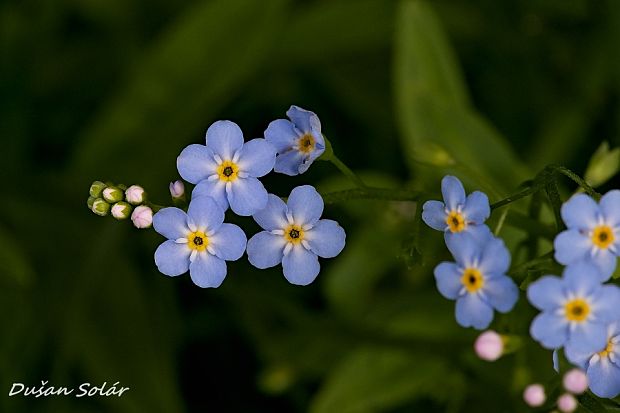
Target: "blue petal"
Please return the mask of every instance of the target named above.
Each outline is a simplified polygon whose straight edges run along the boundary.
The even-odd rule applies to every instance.
[[[271,171],[275,164],[276,151],[274,146],[270,143],[263,139],[253,139],[244,144],[239,153],[238,164],[240,170],[247,173],[253,177],[262,177]]]
[[[292,105],[286,113],[286,114],[291,120],[298,129],[304,133],[309,132],[321,132],[321,126],[320,121],[316,114],[310,111],[306,110],[294,105]]]
[[[281,154],[277,156],[275,164],[274,171],[278,173],[282,173],[290,176],[294,176],[300,173],[299,169],[305,157],[303,153],[294,149],[292,149],[287,152]]]
[[[183,150],[177,159],[177,168],[181,177],[192,184],[196,184],[201,181],[207,179],[208,177],[217,173],[217,164],[214,158],[213,153],[210,149],[203,145],[192,144],[183,149]]]
[[[315,149],[309,154],[302,159],[302,163],[299,167],[299,173],[302,174],[306,172],[314,161],[320,157],[324,153],[325,149],[324,145],[319,143],[319,138],[315,137],[316,143]],[[320,139],[322,142],[322,137]]]
[[[490,208],[489,201],[487,195],[480,191],[476,191],[467,196],[463,210],[464,215],[467,217],[467,220],[476,224],[483,224],[490,215]]]
[[[493,319],[493,309],[476,294],[466,294],[457,300],[455,310],[456,319],[459,325],[466,327],[473,327],[476,329],[481,330],[487,328]]]
[[[255,235],[248,241],[247,248],[248,259],[252,265],[260,269],[274,267],[282,262],[284,248],[286,244],[284,236],[271,234],[270,232],[262,231]]]
[[[607,325],[586,321],[576,324],[569,334],[569,339],[567,343],[578,343],[579,346],[585,350],[589,350],[593,353],[605,349],[607,342]]]
[[[558,351],[557,349],[552,351],[552,365],[554,370],[558,373],[560,372],[560,368]]]
[[[469,235],[473,238],[475,242],[481,245],[485,245],[489,240],[495,238],[487,225],[468,225],[463,232]],[[457,233],[452,235],[460,235]]]
[[[436,230],[441,231],[445,231],[448,227],[446,221],[447,215],[445,211],[445,206],[443,202],[433,200],[423,203],[422,219],[428,226]]]
[[[284,119],[277,119],[270,123],[264,133],[265,139],[275,146],[276,150],[280,154],[292,148],[297,142],[299,135],[297,132],[293,123]]]
[[[320,257],[325,258],[332,258],[338,255],[344,249],[346,236],[344,229],[335,221],[326,219],[321,219],[311,229],[305,232],[305,239],[308,241],[311,251]]]
[[[276,195],[268,194],[268,201],[266,207],[253,214],[253,218],[256,222],[259,225],[264,229],[269,231],[279,229],[283,229],[288,226],[287,216],[286,218],[287,207],[284,201]]]
[[[575,194],[561,206],[561,215],[566,225],[570,229],[587,229],[596,226],[599,214],[599,207],[595,201],[589,196],[585,194]]]
[[[598,320],[605,323],[609,323],[620,320],[620,289],[615,285],[603,285],[599,291],[592,299],[595,308],[593,310],[596,314]]]
[[[242,148],[244,142],[243,133],[237,124],[233,122],[225,120],[221,120],[213,123],[208,129],[206,135],[206,144],[213,152],[224,160],[231,160],[236,152]]]
[[[246,249],[247,237],[241,228],[235,225],[227,223],[223,223],[214,235],[209,237],[209,244],[215,251],[216,256],[227,261],[235,261],[242,257]]]
[[[528,299],[533,306],[541,310],[553,310],[562,306],[565,299],[564,288],[564,284],[561,278],[554,276],[547,275],[529,285],[527,292]]]
[[[447,175],[442,179],[441,186],[442,193],[444,201],[449,211],[456,209],[458,205],[464,205],[466,201],[466,197],[464,188],[462,184],[459,179],[453,176]]]
[[[460,280],[462,275],[455,263],[447,262],[443,262],[435,267],[434,272],[437,287],[440,293],[445,297],[453,300],[458,298],[459,294],[463,287],[463,286]]]
[[[220,286],[225,278],[227,273],[227,269],[225,261],[217,257],[206,252],[203,252],[196,255],[196,257],[190,265],[190,275],[194,284],[202,288],[216,288]]]
[[[566,287],[577,296],[586,297],[596,292],[601,288],[600,273],[596,267],[589,263],[585,262],[579,262],[565,268],[563,275]]]
[[[613,398],[620,394],[620,368],[609,360],[608,358],[604,358],[596,362],[590,363],[587,372],[588,381],[590,389],[593,393],[599,397],[606,398]]]
[[[584,370],[588,367],[588,362],[593,355],[596,351],[593,352],[589,345],[584,346],[581,342],[573,340],[571,341],[569,340],[566,344],[564,350],[565,355],[568,360],[572,363]]]
[[[620,190],[611,190],[604,195],[600,200],[599,204],[601,212],[604,218],[605,223],[613,227],[617,227],[620,226]]]
[[[608,280],[614,272],[617,264],[617,258],[615,254],[608,250],[596,249],[594,255],[589,255],[587,260],[597,267],[600,277],[600,281],[604,282]]]
[[[197,228],[206,232],[215,231],[221,226],[224,220],[224,210],[218,205],[214,199],[209,196],[194,196],[189,204],[188,211],[189,222],[194,224]]]
[[[475,263],[477,263],[481,253],[481,249],[480,246],[470,234],[464,233],[457,233],[450,237],[446,237],[446,241],[447,247],[455,259],[457,263],[465,267],[471,267]]]
[[[490,305],[500,312],[505,313],[511,310],[516,303],[519,297],[519,290],[513,280],[506,276],[499,276],[499,277],[486,278],[483,289],[485,298]]]
[[[554,256],[557,261],[562,264],[567,265],[583,260],[590,253],[592,246],[591,240],[587,236],[583,235],[576,229],[569,229],[557,235],[554,241],[555,252]]]
[[[193,189],[192,194],[192,198],[196,197],[207,196],[213,198],[216,202],[224,211],[228,209],[229,205],[228,200],[226,194],[226,183],[218,179],[217,179],[215,180],[206,180],[202,181]]]
[[[564,318],[564,317],[547,312],[543,312],[534,318],[534,319],[530,327],[530,333],[533,338],[541,343],[542,346],[549,349],[554,349],[562,347],[568,339],[568,324]]]
[[[153,226],[155,231],[169,239],[175,240],[186,236],[189,231],[187,224],[187,214],[180,209],[172,207],[164,208],[157,212],[153,217]]]
[[[315,188],[309,185],[303,185],[293,189],[288,199],[288,212],[292,214],[295,224],[300,225],[313,225],[319,220],[323,212],[324,204],[322,198]]]
[[[188,271],[190,262],[189,258],[191,251],[186,244],[178,244],[171,240],[169,240],[159,245],[154,255],[156,264],[160,272],[169,276],[178,276]]]
[[[320,269],[320,265],[318,261],[318,257],[312,252],[307,250],[301,245],[297,245],[292,248],[287,255],[283,257],[282,262],[283,270],[285,278],[292,284],[299,285],[307,285],[313,282],[319,273]]]
[[[237,215],[244,216],[249,216],[263,209],[267,204],[268,198],[268,194],[262,183],[258,179],[251,177],[246,178],[239,178],[231,184],[228,194],[228,199],[231,208]]]
[[[479,268],[485,275],[490,276],[503,274],[509,269],[511,258],[510,254],[503,241],[498,238],[490,238],[484,245],[480,257]]]

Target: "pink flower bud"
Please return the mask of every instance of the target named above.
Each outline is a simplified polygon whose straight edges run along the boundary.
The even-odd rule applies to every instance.
[[[538,407],[544,404],[546,400],[545,390],[543,386],[539,384],[532,384],[527,386],[523,394],[523,398],[526,404],[532,407]]]
[[[575,411],[577,407],[577,401],[574,396],[568,393],[566,393],[558,398],[557,402],[557,406],[560,411],[564,413],[571,413]]]
[[[582,370],[578,369],[572,369],[565,374],[563,378],[563,385],[566,390],[574,394],[582,394],[587,390],[588,386],[588,382],[586,374]]]
[[[131,216],[131,219],[135,227],[142,229],[150,227],[152,225],[153,215],[151,208],[144,206],[137,206],[134,210]]]
[[[170,195],[171,193],[172,198],[179,198],[185,195],[185,189],[184,184],[182,181],[178,180],[177,181],[171,182],[169,185]]]
[[[479,335],[475,342],[474,347],[476,353],[481,359],[489,361],[495,361],[503,354],[504,346],[502,337],[494,331],[489,330]]]
[[[133,185],[126,189],[125,193],[125,197],[128,202],[133,205],[139,205],[145,201],[145,193],[144,189],[140,186],[136,185]]]

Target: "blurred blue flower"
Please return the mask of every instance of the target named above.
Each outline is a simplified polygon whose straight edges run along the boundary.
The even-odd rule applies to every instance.
[[[620,394],[620,323],[616,322],[609,324],[607,328],[606,343],[595,351],[579,342],[571,344],[567,344],[565,351],[566,357],[573,363],[585,370],[587,376],[590,389],[596,396],[607,398],[613,398]]]
[[[545,347],[551,349],[577,344],[583,349],[595,351],[605,346],[606,340],[606,330],[607,324],[616,320],[620,320],[620,289],[612,285],[601,285],[598,269],[589,263],[581,262],[574,265],[566,267],[562,278],[555,276],[545,276],[530,285],[527,292],[528,298],[532,305],[542,311],[533,321],[530,328],[530,335]]]
[[[245,233],[236,225],[224,223],[224,211],[211,197],[202,196],[193,198],[186,213],[180,209],[171,207],[162,209],[153,216],[153,226],[156,231],[168,239],[159,246],[155,253],[155,262],[160,272],[170,276],[177,276],[189,271],[192,281],[200,287],[217,287],[221,285],[227,273],[226,261],[236,261],[244,254],[247,239]]]
[[[286,113],[290,120],[282,119],[275,120],[270,123],[264,133],[265,139],[275,146],[278,154],[275,165],[274,171],[292,176],[304,173],[315,160],[322,155],[325,150],[325,142],[321,130],[321,124],[316,114],[293,105]]]
[[[180,174],[186,181],[197,185],[193,191],[193,196],[206,195],[212,197],[225,211],[230,206],[237,215],[248,216],[265,207],[267,200],[267,192],[263,185],[257,178],[265,175],[273,169],[276,155],[275,148],[270,143],[263,139],[254,139],[245,143],[242,132],[238,125],[230,121],[217,121],[208,128],[206,135],[206,146],[195,144],[190,145],[183,150],[177,160],[177,167]]]
[[[483,241],[491,235],[487,226],[483,225],[485,221],[490,215],[490,207],[487,195],[479,191],[475,191],[467,196],[463,186],[459,179],[453,176],[447,175],[442,179],[441,188],[444,202],[433,200],[425,202],[423,206],[422,218],[425,223],[432,228],[446,233],[446,240],[453,234],[462,233],[469,233],[477,239]]]
[[[605,281],[611,276],[616,267],[617,257],[620,251],[620,190],[612,190],[605,194],[598,205],[590,196],[583,194],[577,194],[564,203],[561,209],[561,215],[568,229],[557,236],[554,242],[556,260],[565,265],[570,265],[580,261],[592,262],[599,270],[599,281]]]
[[[438,289],[443,296],[456,301],[455,313],[457,322],[464,327],[473,327],[477,329],[483,329],[489,326],[493,318],[493,309],[503,313],[510,311],[518,300],[518,289],[514,282],[506,274],[510,264],[510,255],[503,242],[499,239],[491,237],[481,241],[469,234],[463,236],[447,238],[447,245],[456,262],[442,262],[435,268],[434,273]]]
[[[338,255],[344,248],[346,235],[344,230],[336,221],[325,219],[320,219],[324,206],[321,196],[312,186],[305,185],[294,188],[289,196],[287,204],[275,195],[269,194],[269,200],[266,208],[257,213],[252,218],[265,230],[255,235],[248,241],[247,250],[250,263],[256,267],[262,269],[272,267],[282,263],[284,276],[290,283],[298,285],[309,285],[317,276],[320,269],[318,258],[332,258]]]

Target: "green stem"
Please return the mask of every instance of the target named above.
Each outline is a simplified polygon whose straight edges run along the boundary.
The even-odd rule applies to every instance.
[[[569,169],[562,166],[555,165],[550,166],[556,171],[562,174],[570,179],[580,186],[587,194],[597,199],[598,199],[602,196],[582,178]]]
[[[166,208],[166,206],[159,205],[151,202],[149,201],[148,201],[144,203],[144,205],[150,207],[154,213],[164,208]]]
[[[359,188],[366,188],[366,186],[362,180],[345,164],[333,153],[329,159],[330,162],[335,166],[346,176]]]
[[[322,194],[323,199],[325,204],[331,204],[349,200],[362,199],[368,199],[392,201],[418,201],[423,197],[423,193],[418,191],[413,191],[393,189],[366,187],[360,188],[333,192]]]
[[[490,205],[492,211],[493,210],[511,203],[528,196],[536,192],[538,188],[534,186],[528,186],[522,190],[510,196]]]

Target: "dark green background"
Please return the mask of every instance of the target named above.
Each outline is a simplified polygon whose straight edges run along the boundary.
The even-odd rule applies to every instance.
[[[173,279],[159,274],[151,257],[162,237],[91,213],[85,205],[89,184],[98,179],[145,186],[154,202],[168,203],[168,182],[177,178],[175,157],[187,144],[203,142],[205,129],[216,119],[230,119],[240,124],[247,138],[260,137],[270,120],[282,117],[291,103],[316,111],[338,155],[371,183],[391,187],[404,186],[438,192],[440,178],[447,170],[461,177],[469,189],[483,188],[493,201],[507,195],[548,163],[562,163],[581,173],[602,140],[620,144],[620,2],[586,0],[397,2],[382,0],[306,1],[23,0],[0,3],[0,175],[0,412],[332,412],[525,411],[519,395],[526,383],[552,378],[550,354],[533,345],[492,365],[476,359],[471,347],[476,332],[456,326],[452,305],[435,290],[431,268],[447,256],[439,233],[424,229],[416,236],[413,223],[415,204],[354,201],[327,207],[324,216],[337,220],[347,229],[347,248],[337,259],[323,260],[321,275],[305,289],[286,283],[280,268],[257,272],[244,258],[230,265],[228,278],[218,290],[201,290],[186,276]],[[122,398],[7,398],[13,381],[37,387],[43,379],[56,387],[119,382],[132,389]],[[270,175],[263,180],[270,191],[285,196],[294,185],[313,184],[324,192],[349,186],[333,166],[319,161],[303,176]],[[514,314],[497,318],[493,328],[525,336],[533,313],[523,298]],[[252,221],[229,216],[251,235],[259,229]],[[519,232],[504,231],[510,246],[519,241]]]

